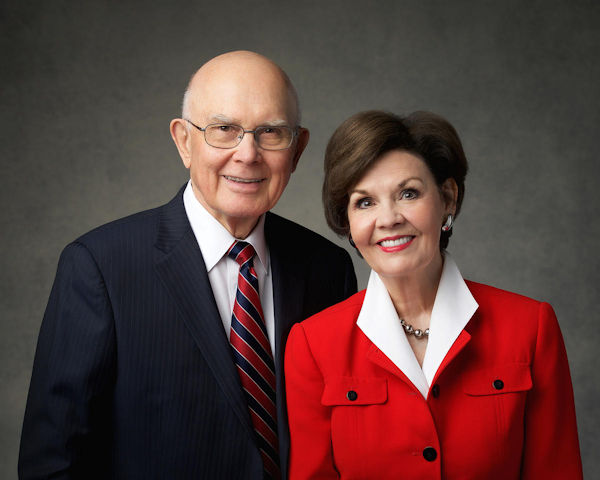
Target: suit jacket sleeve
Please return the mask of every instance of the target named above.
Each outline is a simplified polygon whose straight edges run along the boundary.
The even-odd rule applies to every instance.
[[[345,268],[344,289],[344,293],[343,300],[353,295],[357,292],[357,280],[352,261],[350,257],[346,251],[345,254]]]
[[[522,479],[527,480],[542,479],[582,479],[582,472],[574,405],[573,392],[565,348],[556,317],[552,308],[548,303],[541,303],[539,312],[536,348],[532,366],[533,388],[528,395],[525,416],[525,441],[522,468]]]
[[[339,475],[334,465],[331,441],[330,421],[331,407],[323,406],[321,401],[324,385],[323,377],[311,353],[304,329],[301,324],[295,324],[289,336],[285,356],[285,368],[289,423],[291,440],[289,476],[290,480],[315,478],[324,479],[338,479]]]
[[[101,273],[88,249],[80,243],[74,243],[66,247],[60,259],[56,277],[40,331],[22,432],[19,465],[19,478],[24,479],[52,478],[59,479],[82,478],[102,478],[104,469],[98,460],[109,444],[107,415],[115,364],[115,342],[111,306]]]

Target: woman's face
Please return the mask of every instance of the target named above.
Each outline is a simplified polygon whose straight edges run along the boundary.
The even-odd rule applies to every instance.
[[[356,246],[370,267],[384,279],[424,273],[435,273],[441,266],[441,257],[439,246],[441,227],[449,213],[453,213],[457,190],[455,180],[448,179],[440,189],[424,161],[416,155],[403,151],[395,150],[386,153],[376,161],[349,193],[348,216],[351,234]]]

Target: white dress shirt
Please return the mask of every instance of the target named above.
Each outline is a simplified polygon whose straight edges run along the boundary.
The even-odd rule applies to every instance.
[[[426,399],[431,384],[439,367],[450,348],[477,309],[478,305],[465,283],[456,264],[449,254],[445,252],[443,268],[430,319],[430,332],[422,369],[419,364],[399,320],[396,310],[384,284],[376,272],[371,272],[362,307],[357,320],[357,325],[363,332],[408,378]]]
[[[196,238],[204,260],[212,290],[227,337],[230,337],[231,320],[237,286],[239,267],[238,263],[225,254],[236,239],[231,235],[227,229],[212,216],[196,198],[189,181],[183,195],[186,213]],[[275,355],[275,333],[272,280],[269,255],[264,233],[265,216],[262,215],[257,224],[248,237],[242,240],[251,244],[255,248],[254,267],[258,276],[259,288],[259,293],[268,335],[273,355]]]

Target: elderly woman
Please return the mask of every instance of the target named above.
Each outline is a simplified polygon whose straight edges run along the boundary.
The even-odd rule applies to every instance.
[[[332,136],[326,150],[323,198],[328,225],[338,234],[346,236],[372,269],[367,289],[295,326],[288,337],[285,362],[289,424],[291,437],[290,479],[407,479],[581,479],[582,474],[571,382],[565,349],[555,314],[549,304],[463,279],[453,258],[445,251],[463,199],[467,162],[455,129],[438,115],[419,111],[405,118],[372,110],[358,114],[345,121]]]

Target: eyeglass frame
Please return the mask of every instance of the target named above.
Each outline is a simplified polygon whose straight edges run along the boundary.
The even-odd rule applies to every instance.
[[[252,133],[256,144],[261,149],[269,151],[278,151],[285,150],[290,148],[295,138],[299,135],[300,125],[293,128],[287,125],[262,125],[257,127],[253,130],[244,129],[242,126],[236,124],[226,123],[212,123],[207,125],[203,128],[200,127],[187,118],[182,118],[203,133],[204,140],[210,147],[221,149],[231,149],[237,147],[242,141],[246,133]],[[230,147],[221,147],[210,144],[206,138],[206,130],[210,127],[215,125],[230,126],[240,128],[242,131],[242,135],[237,137],[240,140],[236,144]],[[283,148],[271,149],[261,146],[256,136],[257,130],[261,128],[270,128],[268,127],[277,128],[289,128],[292,132],[289,144]]]

